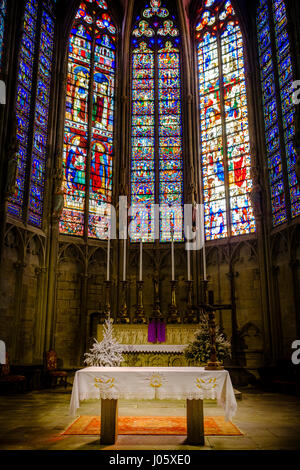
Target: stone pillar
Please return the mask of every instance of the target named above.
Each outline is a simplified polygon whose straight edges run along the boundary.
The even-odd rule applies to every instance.
[[[293,296],[295,308],[296,328],[297,339],[298,338],[300,338],[300,317],[299,313],[300,297],[300,282],[299,275],[300,263],[298,259],[292,259],[290,262],[290,267],[292,275],[292,282]]]
[[[86,268],[85,273],[81,274],[81,297],[80,316],[79,339],[77,364],[81,366],[81,359],[83,358],[83,354],[86,352],[87,342],[87,338],[86,333],[87,329],[88,309],[87,305],[88,299],[88,282],[91,277],[88,273]]]
[[[231,261],[230,264],[230,270],[227,274],[230,284],[230,285],[232,312],[231,322],[232,326],[232,360],[234,365],[239,365],[238,348],[238,323],[237,319],[236,300],[236,294],[235,279],[239,274],[238,272],[234,272],[234,270]]]
[[[13,325],[13,330],[11,346],[10,359],[16,363],[21,362],[20,351],[21,351],[20,344],[21,322],[21,310],[23,307],[22,303],[23,285],[23,280],[24,270],[27,265],[23,262],[19,261],[14,263],[14,267],[16,275],[15,290],[15,304],[14,302],[15,310],[15,315]]]
[[[280,295],[278,282],[279,266],[272,266],[271,274],[272,282],[272,290],[271,295],[272,307],[272,312],[273,314],[271,318],[272,335],[273,343],[273,360],[275,364],[278,359],[282,358],[283,350],[283,337],[281,319],[280,299]]]
[[[46,299],[46,289],[47,269],[46,267],[40,268],[36,267],[35,272],[37,279],[37,304],[34,332],[33,359],[33,363],[42,363],[43,361],[44,343],[45,337],[44,337],[46,317],[46,311],[45,307]]]

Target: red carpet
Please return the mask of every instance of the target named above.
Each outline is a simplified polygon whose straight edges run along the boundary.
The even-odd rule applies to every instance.
[[[120,435],[187,435],[186,421],[186,417],[163,417],[149,416],[147,417],[119,417],[118,424],[119,428],[118,433]],[[243,435],[241,431],[231,422],[226,422],[223,416],[215,417],[204,417],[205,436],[234,436]],[[100,417],[96,416],[81,416],[66,430],[61,435],[100,435]]]

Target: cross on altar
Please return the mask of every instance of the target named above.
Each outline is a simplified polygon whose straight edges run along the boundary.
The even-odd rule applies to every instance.
[[[200,306],[205,312],[208,316],[210,333],[211,341],[211,349],[210,360],[204,370],[221,370],[225,368],[217,361],[216,338],[216,330],[215,315],[215,311],[220,310],[232,310],[232,305],[228,304],[224,304],[214,305],[214,295],[213,291],[208,291],[208,302],[200,305]],[[206,289],[204,297],[206,301]]]

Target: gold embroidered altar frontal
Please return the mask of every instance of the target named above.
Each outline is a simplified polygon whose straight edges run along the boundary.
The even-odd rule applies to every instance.
[[[113,368],[89,367],[76,372],[73,387],[70,405],[70,414],[75,416],[81,400],[94,399],[110,400],[127,399],[145,400],[158,399],[198,400],[209,399],[216,399],[223,408],[226,420],[230,421],[236,413],[237,405],[229,373],[225,370],[217,371],[207,371],[199,367],[159,367],[155,368],[147,367],[125,367]]]

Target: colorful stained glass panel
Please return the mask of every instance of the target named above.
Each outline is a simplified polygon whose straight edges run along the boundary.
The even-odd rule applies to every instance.
[[[116,30],[109,15],[100,10],[107,10],[107,2],[100,0],[96,2],[85,0],[79,7],[71,33],[69,41],[69,49],[66,106],[64,157],[63,162],[65,173],[64,187],[65,193],[65,205],[60,224],[60,230],[62,234],[81,236],[87,233],[88,237],[98,239],[107,239],[111,217],[113,163],[114,117],[115,105],[114,101],[115,91],[116,42]],[[95,37],[95,48],[91,46]]]
[[[248,124],[248,111],[244,67],[243,39],[235,13],[230,1],[211,1],[205,3],[203,10],[200,14],[200,21],[196,27],[198,43],[198,66],[201,142],[203,190],[204,197],[206,240],[213,240],[230,236],[249,234],[255,232],[255,220],[249,195],[252,189],[252,182],[250,174],[251,163]],[[213,6],[214,12],[204,8]]]

